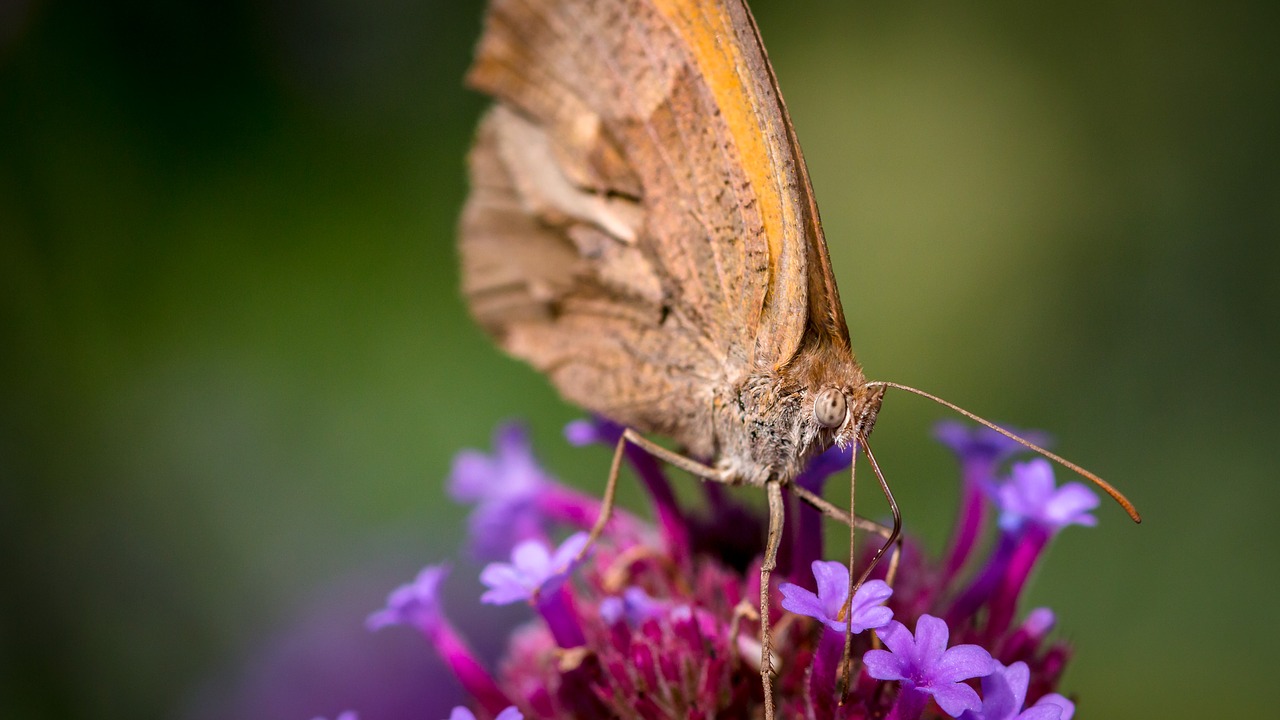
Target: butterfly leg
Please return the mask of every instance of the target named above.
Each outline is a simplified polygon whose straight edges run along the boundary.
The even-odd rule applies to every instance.
[[[765,552],[760,571],[760,620],[762,645],[760,671],[764,692],[766,720],[772,720],[774,716],[774,702],[772,690],[773,680],[773,669],[770,630],[770,576],[776,565],[777,555],[782,535],[784,518],[784,509],[781,484],[776,481],[769,481],[766,485],[769,513],[768,537]]]
[[[901,542],[893,528],[865,518],[856,516],[851,519],[849,514],[818,495],[796,484],[792,484],[787,487],[802,500],[816,509],[824,515],[853,529],[860,529],[877,534],[894,546],[885,582],[892,586],[895,581],[900,558]]]
[[[874,555],[870,563],[863,573],[858,583],[864,582],[874,568],[893,545],[898,542],[901,529],[901,514],[897,503],[869,446],[864,439],[862,443],[863,451],[872,467],[882,491],[890,507],[893,520],[893,525],[883,544]],[[900,554],[900,542],[895,552],[889,570],[890,574],[896,572],[898,555]]]
[[[758,624],[759,620],[758,610],[744,599],[739,601],[732,613],[729,632],[730,640],[730,647],[738,650],[730,656],[735,669],[747,654],[744,644],[740,644],[741,638],[741,628],[744,621]]]
[[[896,572],[902,545],[899,540],[901,527],[901,514],[897,503],[864,436],[861,441],[861,447],[873,469],[880,487],[888,502],[892,514],[893,524],[883,544],[879,547],[855,584],[852,580],[852,557],[850,561],[850,576],[851,586],[849,602],[851,607],[853,588],[860,587],[867,579],[876,566],[890,548],[896,546],[886,575],[887,581],[891,584]],[[843,657],[839,694],[842,699],[849,685],[852,662],[850,655],[851,638],[847,630]],[[879,640],[876,636],[874,642],[877,648]]]
[[[781,483],[769,481],[766,485],[769,509],[769,528],[765,554],[761,568],[761,582],[760,613],[762,652],[760,668],[765,698],[765,720],[774,720],[774,702],[772,693],[773,659],[770,634],[769,607],[770,576],[776,565],[777,555],[782,536],[784,509]],[[612,514],[617,482],[627,443],[633,444],[661,460],[703,479],[732,485],[736,483],[727,478],[721,471],[663,447],[628,428],[623,433],[616,446],[599,515],[579,556],[579,560],[601,535]],[[810,495],[835,510],[830,504],[815,495]],[[844,515],[846,524],[851,522]],[[870,523],[859,519],[860,523]]]
[[[588,539],[576,557],[574,562],[580,562],[599,538],[611,518],[616,494],[617,479],[619,475],[627,441],[625,430],[623,436],[619,438],[615,448],[603,496],[596,520],[588,535]]]
[[[719,470],[693,460],[670,450],[648,439],[628,427],[617,442],[598,516],[589,534],[587,542],[577,556],[576,560],[580,561],[600,537],[612,516],[618,480],[627,443],[631,443],[657,458],[699,477],[713,481],[731,484]]]
[[[815,493],[797,484],[788,486],[794,494],[826,516],[850,527],[850,590],[845,613],[852,602],[853,591],[864,582],[886,551],[892,546],[888,569],[885,578],[886,583],[893,587],[901,558],[900,519],[896,505],[889,494],[895,521],[894,527],[890,527],[842,510]],[[853,572],[853,532],[857,528],[880,535],[885,541],[869,567],[855,583]],[[848,685],[852,664],[850,660],[851,638],[846,629],[845,648],[841,665],[841,677],[837,687],[837,697],[842,698]],[[882,487],[887,493],[887,485],[882,481]],[[851,476],[851,490],[853,481]]]

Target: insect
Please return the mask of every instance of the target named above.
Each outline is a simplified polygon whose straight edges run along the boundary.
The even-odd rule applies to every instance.
[[[868,381],[854,356],[805,164],[755,22],[744,0],[491,0],[467,83],[495,99],[481,121],[469,162],[472,188],[459,225],[463,288],[472,313],[504,350],[543,371],[565,398],[627,427],[615,454],[603,505],[610,508],[624,445],[630,442],[708,481],[765,488],[771,522],[761,577],[761,670],[767,717],[772,718],[769,585],[781,531],[784,489],[853,526],[861,521],[791,483],[808,461],[834,444],[853,444],[869,458],[895,515],[876,560],[895,542],[901,518],[866,444],[887,388],[922,394],[993,428],[992,424],[927,393],[897,383]],[[1027,443],[1097,483],[1139,520],[1130,502],[1095,475]],[[677,454],[647,439],[648,434],[666,435],[683,450]],[[609,514],[605,509],[591,536],[597,538]]]

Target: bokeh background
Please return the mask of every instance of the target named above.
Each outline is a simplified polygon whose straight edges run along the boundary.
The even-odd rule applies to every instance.
[[[357,707],[365,720],[445,716],[454,689],[411,633],[365,634],[361,619],[424,563],[454,558],[449,607],[487,653],[498,644],[476,606],[475,566],[458,557],[466,515],[441,490],[454,452],[484,446],[500,419],[526,418],[546,463],[570,483],[598,489],[608,453],[566,448],[559,427],[575,416],[534,372],[500,355],[469,320],[458,296],[453,224],[465,193],[463,158],[482,100],[459,85],[479,26],[481,3],[438,0],[272,0],[220,2],[4,0],[0,6],[0,715],[7,718],[307,718]],[[1054,432],[1060,450],[1124,487],[1147,516],[1139,528],[1105,505],[1098,530],[1066,532],[1034,583],[1033,600],[1053,606],[1079,651],[1065,683],[1085,718],[1257,716],[1276,668],[1280,485],[1275,451],[1280,262],[1280,59],[1274,3],[888,3],[758,0],[755,9],[808,158],[856,346],[871,376],[923,386],[995,419]],[[877,453],[895,485],[910,529],[940,546],[956,495],[952,459],[927,436],[941,409],[904,396],[890,398],[876,433]]]

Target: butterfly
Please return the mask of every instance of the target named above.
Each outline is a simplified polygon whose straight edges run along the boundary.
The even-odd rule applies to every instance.
[[[812,458],[832,446],[855,444],[864,452],[886,389],[898,388],[924,395],[990,425],[937,397],[896,383],[868,381],[854,356],[807,169],[756,24],[744,0],[491,0],[467,83],[495,99],[481,120],[469,161],[471,188],[459,229],[463,291],[473,315],[503,349],[543,372],[566,399],[628,428],[615,454],[604,505],[610,507],[623,446],[629,442],[708,480],[766,488],[771,523],[761,577],[762,674],[767,717],[773,717],[769,639],[769,578],[781,532],[784,489],[852,525],[860,521],[790,482]],[[869,524],[886,538],[875,559],[891,548],[900,524],[895,503],[875,468],[895,514],[892,528]],[[1107,489],[1137,519],[1130,503],[1101,479],[1067,463]],[[666,435],[683,451],[676,454],[645,436]],[[592,534],[599,536],[607,511]]]

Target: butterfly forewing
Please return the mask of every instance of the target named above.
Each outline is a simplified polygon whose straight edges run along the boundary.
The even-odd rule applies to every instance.
[[[461,226],[464,288],[474,313],[508,351],[545,371],[567,399],[644,431],[666,433],[698,455],[715,455],[708,420],[716,390],[756,368],[786,365],[813,329],[848,344],[805,169],[753,22],[741,1],[697,2],[690,0],[498,0],[491,2],[469,83],[498,100],[484,120],[471,158],[472,192]]]

